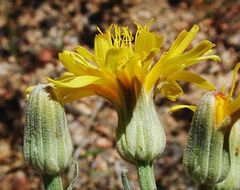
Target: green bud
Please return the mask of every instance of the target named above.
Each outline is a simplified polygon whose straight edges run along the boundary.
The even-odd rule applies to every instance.
[[[59,174],[67,167],[69,163],[72,158],[72,143],[70,135],[68,128],[64,109],[62,101],[57,91],[53,86],[40,84],[33,88],[29,95],[26,108],[26,124],[24,132],[24,156],[27,163],[33,167],[37,171],[42,174],[55,175]]]
[[[240,188],[240,146],[240,122],[236,122],[231,131],[230,138],[230,157],[231,165],[230,172],[226,179],[222,182],[216,185],[213,189],[216,190],[239,190]]]
[[[148,164],[163,151],[166,143],[166,139],[164,131],[160,122],[154,106],[153,97],[152,93],[147,95],[142,88],[140,95],[139,95],[137,99],[136,104],[132,107],[130,103],[126,109],[118,111],[118,126],[116,131],[117,145],[117,149],[121,157],[125,160],[136,165],[144,163]]]
[[[228,126],[228,122],[225,121],[220,125],[217,124],[216,119],[220,114],[216,108],[218,104],[217,95],[219,95],[214,92],[210,92],[203,96],[196,108],[193,119],[186,148],[184,153],[184,157],[183,162],[185,170],[189,177],[190,177],[198,183],[207,185],[212,186],[217,183],[223,181],[227,176],[229,172],[230,166],[229,141],[229,135],[231,127]]]

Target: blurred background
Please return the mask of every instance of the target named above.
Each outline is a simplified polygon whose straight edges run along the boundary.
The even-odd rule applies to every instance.
[[[38,175],[25,164],[22,152],[24,121],[25,96],[24,92],[27,86],[47,82],[46,77],[58,77],[65,70],[57,58],[57,53],[64,49],[72,49],[80,44],[92,50],[94,37],[97,31],[97,26],[104,30],[112,23],[127,25],[134,30],[134,21],[145,25],[151,18],[155,18],[151,29],[160,33],[165,37],[162,49],[167,50],[178,34],[184,29],[188,29],[195,23],[199,25],[200,31],[191,45],[195,45],[202,40],[208,39],[216,44],[216,52],[222,59],[222,63],[205,62],[191,68],[208,79],[219,88],[224,84],[228,89],[232,76],[231,70],[240,59],[240,2],[236,0],[183,0],[73,0],[0,0],[0,190],[42,190],[41,181]],[[66,106],[67,117],[74,144],[74,159],[78,161],[79,167],[79,177],[75,185],[75,190],[109,190],[122,189],[120,178],[120,173],[123,168],[129,168],[129,178],[134,189],[138,189],[137,176],[135,170],[120,159],[115,149],[114,133],[117,122],[117,116],[110,103],[99,97],[94,96],[82,99]],[[182,110],[172,114],[167,113],[170,107],[177,104],[196,104],[199,98],[206,92],[186,83],[181,83],[186,93],[176,102],[171,102],[159,95],[155,100],[158,113],[167,134],[167,144],[164,152],[161,157],[155,160],[155,172],[158,189],[165,190],[193,190],[193,182],[185,175],[182,164],[183,152],[191,122],[192,112],[188,110]],[[74,168],[70,167],[62,176],[65,186],[71,180]]]

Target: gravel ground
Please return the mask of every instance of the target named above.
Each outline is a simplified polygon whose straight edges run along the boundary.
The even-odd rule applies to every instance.
[[[64,68],[57,59],[57,53],[64,49],[72,49],[80,43],[92,50],[94,36],[97,32],[96,25],[105,30],[112,22],[134,28],[133,21],[144,24],[153,17],[152,30],[162,33],[165,37],[163,49],[167,49],[181,30],[188,29],[195,23],[199,25],[200,31],[192,45],[196,44],[203,39],[208,39],[216,44],[216,52],[222,59],[221,63],[208,62],[202,63],[189,69],[202,74],[219,88],[224,84],[229,88],[232,75],[231,71],[236,63],[240,60],[240,1],[188,0],[183,1],[177,0],[118,0],[114,1],[106,0],[74,0],[68,1],[54,0],[48,1],[28,0],[0,0],[0,7],[0,137],[0,190],[42,190],[41,181],[38,175],[25,164],[22,152],[25,101],[24,92],[27,86],[46,82],[46,76],[57,77],[63,72]],[[103,189],[107,190],[122,189],[120,178],[120,173],[123,168],[129,168],[129,178],[134,189],[138,189],[137,176],[134,168],[121,160],[115,149],[114,133],[117,122],[117,115],[110,103],[99,97],[94,96],[82,99],[66,106],[67,117],[74,145],[74,158],[78,161],[80,176],[75,185],[75,189],[92,190]],[[186,143],[192,115],[192,111],[184,110],[171,114],[167,113],[170,106],[178,104],[196,104],[199,99],[205,92],[189,84],[181,83],[186,93],[176,102],[172,102],[160,96],[155,97],[156,107],[167,134],[167,143],[164,153],[154,161],[157,186],[162,190],[193,190],[193,182],[185,175],[182,163],[183,150]],[[73,174],[71,166],[63,176],[64,184],[68,184]]]

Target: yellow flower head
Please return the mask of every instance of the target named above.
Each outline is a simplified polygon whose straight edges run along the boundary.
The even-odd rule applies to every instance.
[[[234,92],[237,76],[238,71],[240,67],[240,63],[236,65],[233,72],[233,77],[230,91],[228,94],[226,93],[224,87],[221,91],[215,92],[213,93],[214,99],[213,97],[215,109],[215,115],[216,125],[217,127],[221,127],[221,125],[224,121],[230,117],[232,118],[232,121],[229,121],[233,123],[240,118],[240,94],[234,101],[232,97]],[[196,106],[182,105],[178,105],[171,108],[170,111],[171,112],[175,111],[179,109],[186,108],[190,109],[193,111],[195,111]]]
[[[181,32],[171,47],[167,52],[162,53],[161,57],[156,61],[156,57],[160,50],[163,39],[161,35],[149,31],[149,24],[142,26],[136,23],[137,29],[135,36],[127,27],[120,27],[117,25],[112,25],[104,33],[98,29],[100,33],[96,35],[94,41],[94,54],[81,46],[77,47],[74,52],[65,50],[59,54],[59,58],[68,71],[61,77],[55,80],[51,79],[48,80],[58,88],[64,102],[70,102],[85,96],[94,95],[99,95],[111,101],[115,106],[120,107],[130,101],[135,101],[142,88],[147,95],[158,89],[163,95],[172,100],[174,100],[184,92],[177,82],[178,80],[191,82],[202,88],[209,90],[213,90],[214,86],[200,76],[185,70],[184,69],[195,64],[208,59],[219,60],[218,56],[209,54],[215,45],[209,41],[205,40],[192,49],[187,51],[186,50],[200,28],[195,24],[189,32],[185,30]]]

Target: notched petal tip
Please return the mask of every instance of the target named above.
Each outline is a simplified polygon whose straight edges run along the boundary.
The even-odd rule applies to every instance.
[[[196,24],[194,24],[190,31],[193,31],[198,32],[199,30],[199,26]]]

